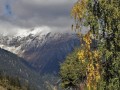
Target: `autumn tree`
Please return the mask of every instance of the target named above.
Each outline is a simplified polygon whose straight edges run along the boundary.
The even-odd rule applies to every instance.
[[[72,17],[74,18],[75,22],[76,23],[72,25],[72,29],[75,30],[80,38],[81,41],[83,42],[81,48],[77,54],[78,58],[81,62],[83,64],[87,62],[86,78],[85,80],[87,88],[87,89],[96,90],[96,89],[99,90],[119,90],[120,88],[120,44],[120,1],[118,0],[78,0],[74,5],[72,9]],[[89,30],[84,36],[81,32],[81,30],[83,26],[88,27]],[[95,48],[92,48],[90,44],[95,45]],[[94,39],[97,43],[98,44],[94,44]]]
[[[92,24],[96,23],[95,18],[94,19],[93,15],[88,17],[89,14],[92,14],[87,7],[88,7],[89,3],[89,1],[87,0],[81,0],[77,2],[74,6],[72,10],[72,16],[74,17],[75,21],[75,25],[73,25],[73,30],[74,28],[77,32],[80,38],[83,42],[83,44],[81,48],[83,48],[78,52],[78,56],[79,60],[81,60],[82,63],[88,62],[87,66],[86,77],[87,77],[86,80],[86,85],[89,90],[92,89],[97,89],[97,83],[99,82],[100,78],[100,54],[97,48],[91,48],[91,44],[94,44],[92,43],[92,39],[91,35],[92,36],[94,31],[93,28],[91,28],[92,25],[90,25],[90,21],[88,24],[88,20],[92,19],[91,22],[92,20],[91,24]],[[84,36],[81,32],[82,25],[83,26],[90,27],[90,30],[89,30]]]

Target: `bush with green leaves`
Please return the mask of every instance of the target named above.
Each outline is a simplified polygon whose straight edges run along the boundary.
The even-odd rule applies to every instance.
[[[79,48],[76,48],[73,52],[66,57],[65,62],[61,64],[60,72],[61,80],[62,78],[62,83],[61,84],[63,88],[67,88],[71,87],[75,88],[79,87],[80,83],[82,82],[83,83],[86,78],[86,70],[87,68],[86,67],[87,63],[84,63],[84,64],[79,60],[77,55],[79,50]]]

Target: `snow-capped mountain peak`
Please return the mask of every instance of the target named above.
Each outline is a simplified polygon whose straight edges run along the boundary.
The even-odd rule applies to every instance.
[[[26,37],[30,35],[34,35],[32,36],[37,35],[45,35],[51,32],[50,28],[46,26],[42,26],[44,27],[36,27],[30,30],[19,30],[15,36],[16,37],[20,36],[21,37]]]
[[[80,45],[79,39],[76,34],[69,33],[65,33],[53,32],[47,27],[43,27],[43,28],[36,27],[36,28],[29,30],[22,30],[19,32],[18,32],[16,36],[8,36],[0,35],[0,48],[2,48],[16,54],[21,57],[28,61],[30,64],[34,69],[44,73],[47,72],[57,72],[59,68],[59,63],[63,61],[66,55],[71,52],[74,48],[75,47]]]

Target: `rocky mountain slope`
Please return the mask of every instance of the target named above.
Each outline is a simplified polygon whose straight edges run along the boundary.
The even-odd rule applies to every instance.
[[[71,52],[75,47],[80,45],[79,39],[78,38],[75,34],[69,33],[61,33],[53,32],[55,33],[48,31],[42,31],[38,29],[40,28],[36,28],[29,31],[27,31],[23,33],[19,33],[13,36],[2,36],[1,34],[0,41],[0,47],[5,49],[16,54],[21,57],[25,59],[30,63],[31,67],[32,67],[37,71],[43,73],[57,73],[59,70],[59,64],[62,63],[67,54]]]

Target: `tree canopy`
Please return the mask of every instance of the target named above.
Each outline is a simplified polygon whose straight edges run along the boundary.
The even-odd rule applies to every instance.
[[[81,63],[76,63],[80,66],[84,66],[84,63],[88,62],[87,63],[86,67],[87,67],[85,75],[86,79],[84,79],[85,85],[86,83],[87,90],[119,90],[120,88],[120,1],[118,0],[78,0],[74,5],[71,11],[71,14],[75,21],[76,22],[72,25],[72,29],[76,31],[78,34],[82,43],[82,44],[76,56]],[[85,35],[81,33],[82,26],[88,27],[89,30]],[[67,67],[61,66],[65,71],[61,73],[69,73],[67,72],[69,71],[64,69],[68,69]],[[69,65],[69,66],[72,71],[70,74],[74,74],[72,72],[74,71],[72,67],[75,65],[73,64]],[[70,56],[73,61],[75,60],[73,56],[72,55]],[[68,63],[72,61],[67,59]],[[96,45],[93,41],[96,41],[97,43]],[[93,48],[90,46],[94,45],[95,47]],[[75,71],[77,69],[76,67]],[[61,76],[64,77],[64,76],[65,75]],[[74,76],[75,77],[77,74]]]

